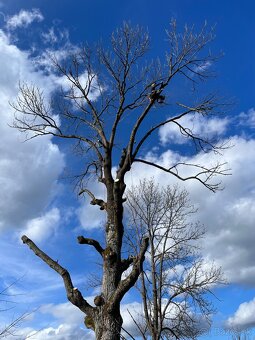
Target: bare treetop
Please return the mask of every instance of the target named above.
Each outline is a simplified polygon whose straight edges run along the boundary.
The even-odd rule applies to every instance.
[[[216,175],[225,173],[224,164],[219,164],[209,167],[205,165],[180,163],[172,164],[168,167],[146,160],[142,152],[142,147],[149,142],[149,138],[162,127],[168,124],[174,124],[186,138],[192,141],[197,151],[221,151],[226,146],[197,134],[191,129],[184,126],[182,120],[184,116],[197,115],[206,116],[216,114],[223,108],[214,95],[209,95],[204,98],[197,99],[197,95],[193,103],[177,102],[168,109],[168,97],[171,90],[170,85],[175,78],[182,77],[192,83],[207,79],[209,75],[207,69],[217,58],[208,51],[207,46],[214,38],[213,30],[209,29],[205,25],[199,33],[195,33],[193,28],[186,27],[183,33],[178,33],[175,21],[171,21],[171,29],[167,31],[167,36],[169,48],[164,62],[157,60],[148,61],[146,58],[150,45],[148,33],[138,26],[132,27],[126,23],[112,34],[109,47],[105,48],[102,44],[93,49],[83,48],[76,55],[72,56],[72,62],[67,65],[67,61],[62,63],[52,56],[51,60],[62,79],[62,90],[55,95],[53,102],[45,103],[43,91],[35,87],[25,84],[20,87],[20,95],[14,106],[17,112],[22,113],[16,115],[14,126],[23,131],[28,133],[28,138],[48,134],[58,137],[74,140],[81,149],[93,153],[93,160],[86,169],[84,175],[91,171],[96,173],[98,179],[102,181],[104,177],[101,168],[106,153],[110,153],[114,158],[123,150],[122,159],[118,173],[119,178],[123,177],[134,162],[141,162],[159,168],[183,180],[187,179],[181,174],[181,167],[195,167],[198,171],[193,175],[187,177],[198,180],[211,190],[217,190],[219,183],[211,184],[211,179]],[[163,106],[168,118],[164,114],[160,119],[154,112],[159,111]]]

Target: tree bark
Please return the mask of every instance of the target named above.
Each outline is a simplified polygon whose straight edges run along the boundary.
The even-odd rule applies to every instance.
[[[120,339],[122,320],[120,312],[120,301],[116,302],[113,296],[121,281],[122,270],[121,269],[121,252],[123,233],[123,203],[122,198],[125,188],[124,180],[118,181],[120,180],[114,181],[111,172],[111,151],[106,148],[105,157],[104,176],[105,174],[105,183],[107,191],[107,201],[106,206],[107,220],[105,228],[106,234],[106,247],[102,253],[103,261],[103,273],[102,288],[103,306],[98,307],[95,319],[95,332],[97,340],[115,340]]]
[[[96,339],[99,340],[119,340],[120,338],[122,322],[123,322],[122,318],[120,314],[120,310],[118,309],[110,313],[109,312],[108,313],[107,306],[102,308],[101,309],[97,314],[95,318],[95,331]]]

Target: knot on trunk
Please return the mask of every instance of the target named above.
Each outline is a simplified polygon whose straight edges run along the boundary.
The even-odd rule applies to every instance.
[[[93,205],[98,205],[100,206],[100,210],[106,210],[106,202],[103,202],[105,201],[101,199],[97,199],[95,198],[91,200],[90,204]]]
[[[106,248],[103,252],[103,257],[107,262],[108,260],[111,265],[115,262],[116,262],[117,258],[117,256],[116,252],[114,252],[110,246]]]
[[[94,299],[94,303],[97,307],[100,306],[104,305],[105,303],[104,297],[101,295],[103,294],[96,296]]]
[[[94,320],[92,316],[87,315],[84,319],[84,323],[86,327],[86,328],[90,329],[95,330],[95,324]]]

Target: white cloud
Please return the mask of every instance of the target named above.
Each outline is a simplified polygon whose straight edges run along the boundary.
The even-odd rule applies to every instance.
[[[63,40],[65,41],[69,41],[69,34],[68,30],[57,30],[53,27],[50,27],[47,32],[43,32],[42,34],[43,42],[46,44],[54,44],[58,43]]]
[[[58,40],[58,38],[53,27],[52,27],[46,32],[42,33],[43,41],[46,43],[56,43]]]
[[[212,65],[212,62],[208,61],[206,61],[197,66],[193,69],[195,73],[199,73],[201,74],[208,70]]]
[[[54,73],[56,70],[54,65],[52,62],[52,57],[61,63],[64,60],[70,56],[70,54],[75,54],[79,52],[80,50],[78,47],[72,44],[68,41],[66,41],[63,46],[56,48],[46,48],[41,54],[37,56],[33,59],[35,66],[37,65],[37,66],[41,67],[50,74]],[[55,80],[55,84],[59,86],[60,84],[61,86],[61,82],[56,76]]]
[[[82,197],[82,202],[81,206],[77,209],[77,215],[81,224],[81,225],[84,229],[89,230],[100,227],[104,226],[104,225],[106,221],[106,216],[105,211],[101,211],[99,206],[97,205],[92,205],[90,204],[91,198],[89,198],[85,193],[83,199]],[[104,199],[104,193],[102,185],[98,184],[94,184],[93,192],[96,198],[99,198]]]
[[[84,229],[89,230],[100,227],[104,226],[105,221],[106,223],[106,218],[105,213],[99,210],[99,206],[94,206],[90,205],[88,201],[86,199],[85,204],[83,204],[77,211],[78,217],[80,221],[81,225]]]
[[[8,17],[6,24],[7,28],[12,30],[21,27],[26,27],[32,23],[32,22],[37,21],[39,22],[43,20],[44,18],[39,9],[35,9],[35,8],[30,11],[25,10],[21,10],[19,13],[14,15],[15,16]]]
[[[24,143],[25,136],[18,131],[9,127],[13,121],[13,110],[8,103],[14,101],[19,91],[19,80],[31,83],[43,89],[46,98],[50,97],[51,93],[56,89],[56,85],[61,85],[67,88],[67,83],[63,82],[63,78],[58,78],[53,72],[46,76],[43,71],[45,66],[49,65],[49,62],[43,59],[45,63],[38,59],[31,59],[28,52],[21,51],[19,48],[10,42],[6,34],[0,29],[0,50],[1,58],[0,71],[2,75],[0,82],[0,106],[1,122],[0,129],[1,139],[0,152],[1,156],[0,161],[0,183],[2,189],[0,195],[0,232],[9,228],[23,229],[28,228],[32,235],[40,234],[37,227],[37,233],[34,226],[32,233],[31,225],[35,225],[36,220],[46,208],[53,196],[57,194],[59,186],[57,180],[64,167],[64,156],[60,151],[57,145],[53,143],[50,136],[46,136],[42,138],[37,138]],[[84,224],[94,227],[98,225],[102,220],[101,215],[96,207],[91,206],[87,199],[88,210],[81,209],[79,212]],[[62,49],[56,51],[56,57],[61,60],[67,56],[67,52],[70,48]],[[97,99],[98,91],[95,89],[91,93],[91,100]],[[84,87],[86,84],[86,76],[85,72],[81,77],[81,82]],[[54,230],[48,226],[48,233]],[[36,68],[39,63],[40,69]]]
[[[240,282],[254,285],[255,270],[254,263],[255,253],[251,236],[254,228],[253,217],[255,214],[255,191],[254,178],[255,156],[255,141],[246,139],[239,137],[234,137],[232,141],[235,146],[225,151],[221,161],[227,161],[234,175],[221,178],[225,186],[225,190],[214,194],[207,190],[199,183],[192,181],[185,182],[186,187],[191,195],[192,202],[198,205],[199,211],[194,218],[201,221],[207,229],[207,233],[204,244],[204,253],[208,261],[215,260],[215,264],[222,266],[226,276],[230,282]],[[127,185],[138,184],[139,179],[145,177],[149,178],[153,176],[159,183],[170,184],[176,183],[183,184],[172,176],[154,168],[137,163],[126,179]],[[103,222],[102,213],[97,206],[93,206],[89,205],[89,200],[87,197],[84,205],[84,201],[79,211],[79,216],[83,227],[88,229],[99,227]],[[159,155],[152,153],[148,154],[149,159],[155,159],[165,165],[181,160],[179,155],[169,150]],[[184,159],[187,161],[194,161],[195,163],[212,164],[217,160],[218,156],[213,153],[202,154]],[[97,183],[94,188],[98,197],[104,197],[103,187]],[[184,174],[189,175],[186,169]]]
[[[240,305],[236,311],[233,316],[229,317],[227,321],[226,322],[226,328],[227,328],[234,331],[240,331],[248,329],[252,327],[255,327],[255,298],[249,302],[245,302],[241,304]]]
[[[20,79],[30,82],[46,89],[46,96],[55,88],[55,77],[45,77],[42,72],[36,72],[29,57],[29,54],[20,50],[14,45],[10,43],[8,37],[0,30],[0,50],[1,58],[0,71],[2,75],[0,82],[0,109],[1,119],[0,132],[1,136],[0,155],[0,181],[2,189],[0,195],[0,231],[10,228],[22,228],[31,219],[38,217],[58,190],[57,180],[64,167],[64,157],[57,145],[53,143],[50,137],[35,139],[29,142],[23,142],[25,136],[15,129],[9,127],[8,125],[12,125],[13,117],[13,111],[8,102],[14,100],[18,93],[18,83]]]
[[[44,314],[48,314],[51,318],[50,326],[40,329],[25,328],[18,333],[25,335],[24,339],[34,339],[38,340],[59,339],[63,340],[80,339],[89,340],[95,339],[94,332],[87,330],[83,324],[83,320],[84,316],[80,310],[69,303],[53,304],[48,304],[41,307],[37,313]],[[141,325],[143,322],[143,311],[142,304],[136,301],[129,303],[125,303],[121,305],[121,313],[123,320],[123,329],[122,333],[125,338],[129,338],[128,333],[137,338],[141,335],[133,320],[133,318]],[[174,314],[178,308],[175,308],[168,313]]]
[[[247,126],[245,127],[255,128],[255,110],[254,108],[250,108],[247,112],[241,112],[239,116],[238,115],[239,125]]]
[[[49,315],[52,321],[51,326],[38,330],[31,331],[27,335],[26,339],[46,340],[51,339],[67,340],[78,339],[94,339],[93,332],[88,331],[83,324],[84,315],[78,308],[67,302],[68,303],[53,304],[49,304],[42,306],[38,312],[42,314]]]
[[[252,217],[255,212],[255,189],[254,178],[255,156],[255,140],[247,141],[241,138],[235,138],[233,141],[235,146],[225,152],[224,158],[228,161],[233,175],[224,179],[225,190],[214,195],[205,192],[201,189],[191,188],[193,196],[199,205],[199,212],[198,217],[207,228],[208,232],[205,241],[205,252],[209,255],[211,259],[215,258],[218,264],[221,265],[230,282],[240,282],[248,284],[255,284],[254,277],[255,270],[254,263],[254,258],[255,254],[251,236],[253,234],[254,224]]]
[[[86,332],[80,328],[75,325],[71,324],[65,325],[67,324],[60,324],[60,325],[54,328],[55,327],[50,327],[40,330],[36,330],[31,332],[26,335],[25,339],[44,340],[52,339],[65,340],[81,339],[82,340],[94,340],[95,338],[92,333],[93,332]]]
[[[67,303],[62,303],[54,305],[55,304],[51,304],[43,305],[40,309],[40,313],[47,314],[51,315],[53,318],[58,320],[62,323],[67,324],[79,324],[83,322],[83,313],[76,307],[69,302],[65,302]]]
[[[254,179],[255,157],[255,140],[249,140],[239,137],[235,137],[231,140],[235,146],[224,151],[224,156],[220,157],[222,162],[227,161],[233,175],[215,179],[215,181],[222,179],[225,189],[214,194],[194,180],[187,181],[183,183],[169,174],[165,173],[158,169],[137,163],[127,178],[127,185],[138,184],[139,180],[144,177],[149,178],[154,177],[157,182],[165,185],[170,184],[178,183],[185,186],[190,193],[192,203],[198,206],[198,213],[194,215],[194,219],[200,221],[206,227],[206,235],[203,242],[204,248],[203,252],[208,261],[215,260],[215,264],[221,266],[229,282],[240,283],[255,285],[255,268],[254,263],[255,253],[252,235],[254,234],[255,196],[255,183]],[[170,165],[179,160],[181,156],[169,150],[159,155],[149,153],[149,159],[153,159],[164,165]],[[188,162],[193,162],[197,164],[204,164],[209,165],[215,163],[219,157],[212,152],[201,154],[184,159]],[[189,175],[189,169],[183,169],[183,175]]]
[[[123,321],[123,329],[125,330],[135,338],[141,335],[139,331],[132,318],[134,318],[137,323],[143,323],[143,308],[141,303],[134,301],[134,302],[123,304],[121,306],[121,313]],[[126,331],[122,331],[123,337],[128,338]]]
[[[210,326],[208,320],[200,314],[196,314],[192,309],[187,307],[186,303],[182,302],[175,302],[176,303],[172,303],[168,306],[166,314],[167,316],[165,320],[165,326],[171,327],[175,328],[181,332],[183,332],[185,328],[192,319],[195,323],[191,326],[193,331],[207,332]],[[122,332],[123,336],[129,338],[124,330],[125,330],[135,338],[138,338],[141,334],[135,323],[135,322],[145,331],[146,327],[144,320],[144,313],[142,303],[135,301],[130,303],[124,304],[121,305],[121,313],[123,320],[123,330]],[[185,320],[185,316],[183,316],[177,321],[180,314],[183,309],[187,312],[186,321]],[[162,299],[162,308],[164,308],[169,301],[166,299]]]
[[[23,235],[24,234],[30,238],[35,242],[41,241],[46,239],[55,232],[58,227],[60,220],[60,214],[59,209],[55,208],[53,208],[42,216],[33,219],[27,222],[27,223],[24,230],[22,230],[21,234]]]
[[[188,129],[192,131],[195,136],[199,136],[205,138],[219,137],[225,133],[228,121],[226,118],[222,119],[218,118],[208,118],[198,114],[192,115],[185,116],[178,121],[183,127]],[[188,141],[187,137],[180,133],[179,127],[175,123],[170,123],[165,125],[159,129],[159,135],[161,143],[165,145],[168,143],[183,144]]]
[[[80,74],[78,80],[79,80],[79,84],[81,87],[85,92],[89,89],[89,92],[88,97],[91,101],[95,101],[99,97],[101,93],[99,88],[97,76],[94,76],[93,80],[89,81],[88,72],[83,72],[85,73]],[[83,94],[79,88],[75,85],[74,86],[66,76],[63,76],[56,79],[56,84],[57,84],[62,87],[64,91],[70,94],[74,97],[79,104],[82,105],[84,100]]]

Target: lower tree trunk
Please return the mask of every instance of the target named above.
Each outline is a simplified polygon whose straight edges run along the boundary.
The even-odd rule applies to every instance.
[[[123,322],[119,309],[109,314],[105,308],[101,308],[96,315],[94,320],[95,324],[95,331],[96,339],[99,340],[119,340],[120,338],[122,322]]]
[[[122,205],[117,203],[122,199],[117,195],[121,195],[115,187],[116,196],[114,199],[114,190],[113,186],[109,189],[108,187],[107,208],[106,239],[106,247],[103,252],[103,270],[102,291],[102,295],[104,299],[104,305],[98,306],[94,318],[94,327],[95,335],[97,340],[119,340],[121,334],[122,318],[120,312],[119,302],[112,308],[113,296],[121,280],[121,248],[123,228],[122,222],[123,210]]]

